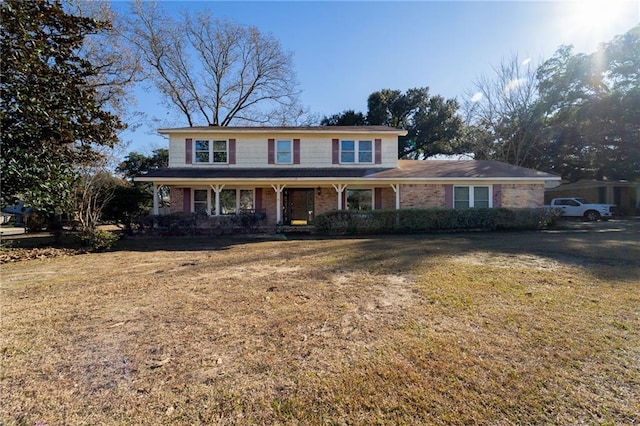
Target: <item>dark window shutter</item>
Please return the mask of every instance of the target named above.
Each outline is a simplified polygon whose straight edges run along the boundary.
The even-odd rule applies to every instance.
[[[300,164],[300,139],[293,139],[293,164]]]
[[[275,140],[273,139],[268,139],[268,164],[274,164],[275,162]]]
[[[189,188],[184,188],[183,191],[183,212],[187,212],[185,213],[191,212],[191,189]]]
[[[255,190],[255,194],[254,207],[256,211],[256,212],[260,212],[262,209],[262,195],[263,189],[261,188],[256,188]]]
[[[185,160],[186,164],[192,164],[192,159],[193,155],[192,150],[192,138],[191,140],[190,138],[185,140]]]
[[[228,160],[229,164],[236,164],[236,139],[229,139],[228,142]]]
[[[493,207],[501,207],[501,202],[502,194],[501,196],[502,189],[502,185],[500,184],[497,184],[493,185]]]
[[[445,187],[445,207],[448,208],[453,208],[453,185],[444,185]]]
[[[381,164],[382,162],[382,140],[380,139],[375,139],[375,164]]]
[[[347,190],[345,189],[342,193],[341,195],[342,199],[342,204],[343,210],[347,210]]]
[[[332,139],[332,164],[339,164],[339,139]]]
[[[374,191],[374,197],[375,209],[378,210],[382,209],[382,188],[375,188]]]

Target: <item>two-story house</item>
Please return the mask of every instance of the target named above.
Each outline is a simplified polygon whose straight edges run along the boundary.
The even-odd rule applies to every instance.
[[[158,214],[157,188],[162,185],[170,187],[171,212],[201,212],[211,215],[228,215],[246,211],[265,211],[267,224],[303,225],[312,223],[317,214],[336,209],[360,210],[440,207],[453,208],[486,207],[535,207],[543,205],[545,182],[560,179],[550,174],[493,161],[397,160],[398,138],[406,131],[382,126],[319,126],[315,127],[194,127],[161,129],[160,133],[169,136],[169,167],[137,177],[137,181],[152,182],[154,187],[154,214]]]

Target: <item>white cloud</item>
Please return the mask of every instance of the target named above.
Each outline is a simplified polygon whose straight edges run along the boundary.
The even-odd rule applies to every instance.
[[[470,101],[473,103],[476,103],[483,99],[483,95],[481,92],[477,92],[471,97]]]
[[[527,80],[523,78],[519,78],[521,79],[515,79],[508,82],[503,89],[503,93],[504,95],[508,95],[510,91],[511,91],[525,84]]]

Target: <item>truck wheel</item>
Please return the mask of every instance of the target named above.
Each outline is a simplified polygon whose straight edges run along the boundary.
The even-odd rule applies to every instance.
[[[588,211],[584,213],[584,218],[588,221],[597,221],[600,219],[600,215],[597,211],[591,210]]]

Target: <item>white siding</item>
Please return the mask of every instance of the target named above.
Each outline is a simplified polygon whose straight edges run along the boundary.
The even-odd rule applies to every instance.
[[[170,137],[169,160],[169,167],[223,167],[246,168],[282,167],[300,168],[305,167],[361,167],[365,168],[378,167],[397,167],[397,142],[396,135],[364,134],[283,134],[266,132],[262,134],[220,134],[212,133],[174,134]],[[208,139],[209,140],[236,138],[236,164],[232,165],[212,164],[186,164],[185,151],[185,139]],[[369,140],[382,139],[382,164],[332,164],[332,139]],[[292,165],[268,164],[268,139],[285,139],[289,140],[300,139],[300,164]],[[374,144],[374,160],[375,158],[375,142]]]

